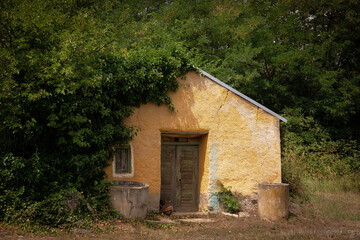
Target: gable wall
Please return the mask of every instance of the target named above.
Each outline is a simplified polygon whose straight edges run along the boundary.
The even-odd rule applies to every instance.
[[[125,122],[141,129],[131,143],[133,151],[134,165],[134,178],[113,178],[111,165],[105,169],[109,180],[128,180],[144,182],[150,184],[149,193],[152,199],[151,208],[157,208],[161,186],[161,163],[160,159],[161,147],[161,131],[182,131],[187,132],[208,131],[208,135],[203,137],[200,146],[199,180],[200,188],[201,208],[205,208],[209,205],[216,208],[217,204],[216,197],[212,194],[216,191],[215,180],[220,180],[226,186],[231,186],[232,191],[244,194],[251,194],[257,191],[257,183],[262,182],[281,182],[280,138],[279,119],[267,113],[205,77],[195,72],[191,72],[186,75],[186,80],[179,80],[180,86],[179,91],[170,94],[176,110],[171,112],[166,105],[158,106],[154,104],[146,104],[135,110],[134,114]]]

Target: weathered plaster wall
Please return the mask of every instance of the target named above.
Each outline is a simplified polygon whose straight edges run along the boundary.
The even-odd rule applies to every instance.
[[[231,92],[209,79],[195,72],[191,72],[186,75],[186,80],[179,80],[180,86],[179,91],[170,94],[176,110],[171,112],[166,105],[158,106],[154,104],[146,104],[135,110],[134,114],[125,122],[141,129],[132,143],[134,162],[134,178],[124,179],[149,183],[150,205],[157,209],[161,185],[161,164],[160,160],[161,146],[161,131],[184,131],[189,132],[208,131],[208,135],[202,138],[200,146],[200,156],[199,177],[201,208],[210,205],[216,209],[217,198],[213,195],[216,189],[215,184],[218,179],[226,186],[231,186],[233,191],[245,194],[251,194],[257,191],[257,183],[262,182],[281,182],[280,139],[279,120]],[[112,176],[111,165],[105,169],[109,180],[121,180]]]

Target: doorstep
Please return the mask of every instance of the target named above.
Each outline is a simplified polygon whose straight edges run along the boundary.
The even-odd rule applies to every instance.
[[[203,218],[208,216],[208,213],[202,212],[174,212],[173,211],[172,216],[181,217],[190,217]]]

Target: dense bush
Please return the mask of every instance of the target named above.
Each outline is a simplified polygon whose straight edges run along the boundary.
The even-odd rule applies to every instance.
[[[18,219],[36,223],[57,226],[65,223],[73,215],[79,216],[91,215],[95,218],[108,211],[106,184],[103,180],[104,170],[112,153],[112,146],[127,143],[136,133],[134,126],[124,126],[123,119],[130,116],[133,108],[143,103],[152,102],[159,104],[168,104],[169,108],[173,108],[167,92],[177,90],[178,84],[175,78],[192,68],[191,59],[193,54],[180,42],[172,41],[165,36],[149,36],[145,39],[138,38],[136,42],[127,42],[127,34],[132,34],[121,28],[128,21],[126,13],[133,11],[128,5],[110,1],[85,3],[81,1],[62,1],[55,4],[51,1],[9,1],[0,3],[0,46],[1,77],[0,86],[0,219],[11,221]],[[74,197],[80,206],[73,212],[66,207],[66,201]]]
[[[310,116],[306,117],[297,110],[287,110],[285,115],[289,123],[282,124],[281,128],[282,142],[282,177],[284,181],[291,184],[292,192],[299,195],[304,195],[305,191],[305,185],[304,181],[306,177],[315,178],[323,178],[334,179],[334,177],[339,177],[348,176],[346,177],[356,176],[360,171],[360,151],[359,146],[356,140],[333,140],[327,130],[318,123],[315,119]]]
[[[327,130],[311,117],[304,117],[301,113],[292,110],[292,114],[287,113],[288,123],[282,125],[282,141],[283,157],[288,157],[292,154],[301,159],[301,164],[307,174],[314,176],[326,176],[337,175],[339,176],[353,174],[360,171],[360,162],[358,161],[360,157],[360,150],[356,140],[349,141],[339,140],[332,140],[331,136]]]

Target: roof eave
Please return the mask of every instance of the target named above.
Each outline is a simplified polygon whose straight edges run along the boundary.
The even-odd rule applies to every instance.
[[[198,68],[196,68],[199,72],[207,77],[213,81],[217,83],[230,91],[246,100],[256,106],[260,108],[266,112],[270,114],[284,122],[287,123],[287,119],[286,119],[269,109],[259,103],[247,96],[238,91],[230,86],[211,75],[204,71]]]

